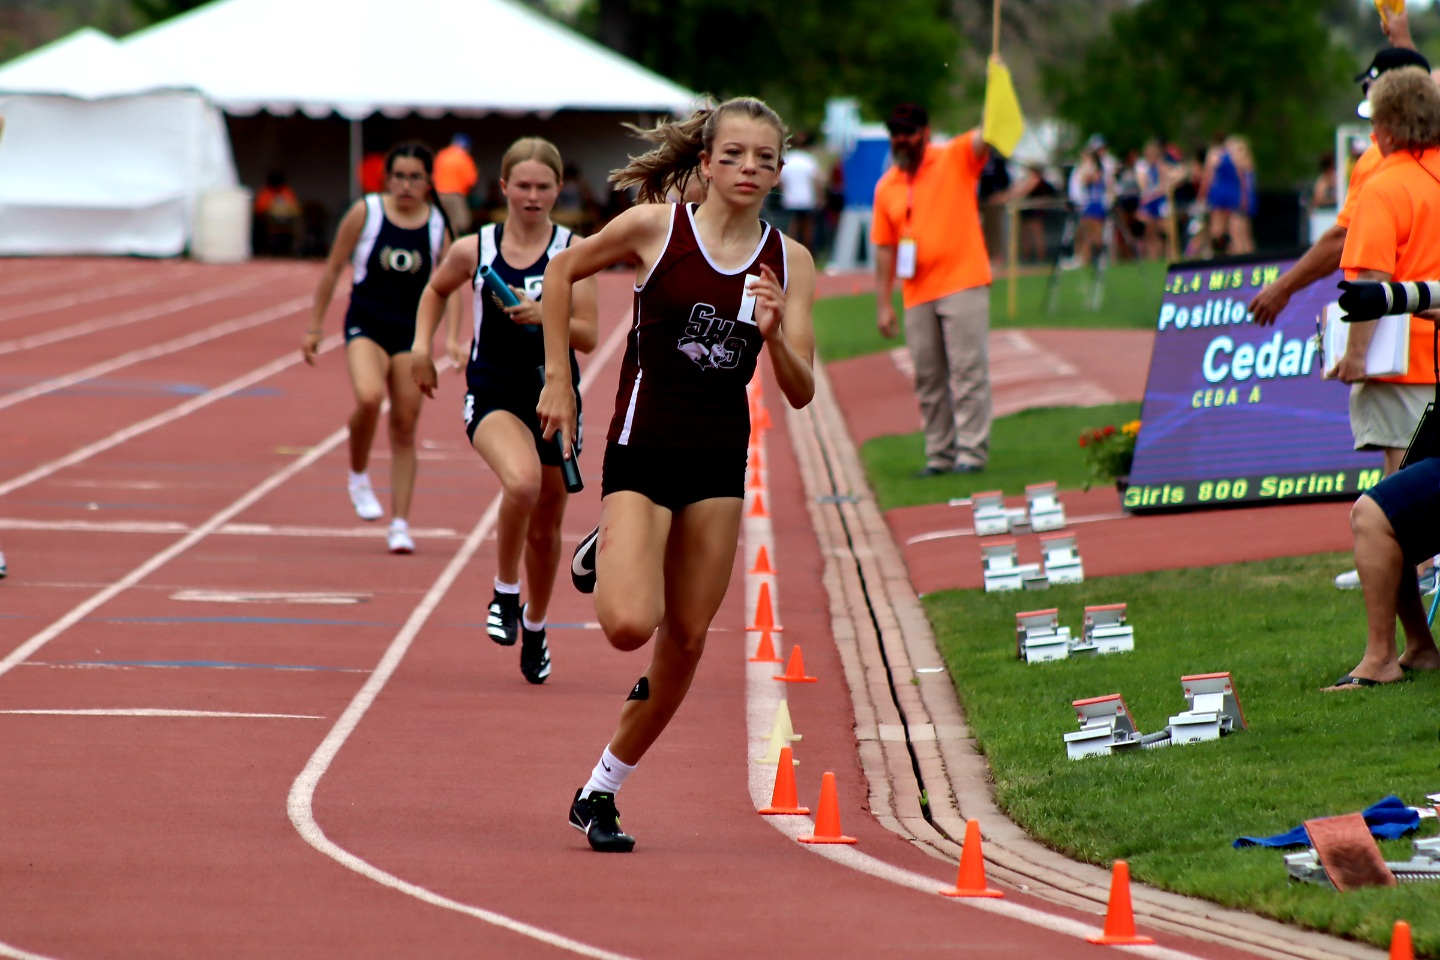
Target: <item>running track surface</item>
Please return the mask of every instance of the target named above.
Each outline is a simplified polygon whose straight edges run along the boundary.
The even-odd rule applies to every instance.
[[[552,678],[541,688],[522,680],[517,651],[492,645],[482,629],[494,571],[493,514],[498,488],[460,429],[461,379],[451,371],[421,420],[415,556],[386,554],[383,525],[356,521],[345,494],[348,387],[333,335],[316,370],[296,361],[318,264],[269,262],[227,267],[165,261],[0,260],[0,404],[7,426],[0,444],[0,537],[12,571],[0,595],[0,956],[27,957],[876,957],[1112,957],[1073,933],[1101,920],[1006,891],[1007,914],[930,893],[955,884],[955,868],[891,834],[869,816],[842,667],[831,638],[818,549],[773,382],[766,471],[784,645],[804,640],[806,667],[822,682],[789,692],[801,802],[814,808],[822,771],[836,772],[843,828],[881,868],[864,872],[819,856],[756,815],[746,779],[764,744],[747,734],[745,552],[741,556],[688,703],[620,795],[625,827],[639,839],[633,856],[596,855],[564,821],[569,799],[587,776],[649,654],[617,654],[594,627],[592,604],[561,579],[551,613]],[[564,530],[568,548],[597,521],[599,447],[612,407],[620,353],[588,360],[586,490],[572,500]],[[629,317],[628,277],[602,276],[602,351]],[[1222,958],[1248,954],[1161,934],[1148,956]],[[370,471],[386,500],[388,458],[382,433]],[[338,332],[342,296],[326,327]]]

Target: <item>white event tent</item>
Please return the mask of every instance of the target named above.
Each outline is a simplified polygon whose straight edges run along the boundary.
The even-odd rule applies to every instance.
[[[87,28],[0,67],[0,117],[5,121],[0,146],[0,255],[97,254],[178,255],[190,244],[198,199],[207,192],[235,187],[237,180],[223,116],[194,86],[130,54],[106,34]]]
[[[621,164],[636,145],[619,125],[688,109],[696,95],[521,4],[507,0],[218,0],[126,38],[122,44],[135,56],[198,87],[227,113],[242,181],[257,188],[271,169],[281,169],[301,198],[323,201],[331,222],[354,195],[353,174],[362,151],[383,150],[399,139],[419,137],[438,149],[456,132],[469,133],[483,176],[495,177],[500,154],[518,135],[537,134],[553,140],[567,159],[581,162],[594,189],[604,171]]]

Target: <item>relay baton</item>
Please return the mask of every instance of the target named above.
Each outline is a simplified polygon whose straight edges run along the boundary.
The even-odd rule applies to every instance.
[[[504,307],[514,307],[520,305],[520,301],[510,288],[489,264],[484,264],[478,270],[485,287],[495,293]]]
[[[567,457],[563,438],[558,431],[553,436],[552,441],[561,454],[561,465],[563,481],[567,493],[573,494],[582,491],[584,486],[578,463],[578,456],[572,443]],[[544,365],[537,368],[543,388],[545,381]]]

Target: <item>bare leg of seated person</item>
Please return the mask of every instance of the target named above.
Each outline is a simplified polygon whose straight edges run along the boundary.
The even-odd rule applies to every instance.
[[[1440,669],[1440,658],[1420,596],[1414,568],[1405,562],[1402,550],[1389,520],[1378,504],[1368,496],[1361,496],[1352,510],[1351,519],[1355,540],[1354,554],[1364,596],[1367,618],[1367,640],[1365,652],[1359,664],[1349,673],[1351,677],[1378,683],[1395,682],[1404,678],[1404,669]],[[1395,621],[1398,614],[1405,634],[1404,652],[1396,654]]]

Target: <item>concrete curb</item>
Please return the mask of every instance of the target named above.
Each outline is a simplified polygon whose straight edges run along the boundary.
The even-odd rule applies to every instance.
[[[1096,915],[1100,927],[1108,900],[1110,873],[1105,867],[1075,862],[1032,840],[995,805],[988,766],[970,735],[961,706],[921,604],[912,587],[901,554],[875,501],[823,365],[816,363],[816,398],[805,410],[787,412],[811,518],[825,563],[823,579],[829,596],[832,627],[853,702],[859,758],[868,782],[871,812],[885,826],[935,856],[957,863],[967,818],[981,822],[989,879],[1063,906]],[[1300,929],[1204,901],[1134,884],[1131,893],[1137,922],[1157,930],[1246,949],[1257,956],[1287,960],[1382,960],[1388,953],[1369,946]],[[929,819],[921,803],[922,781],[927,794]]]

